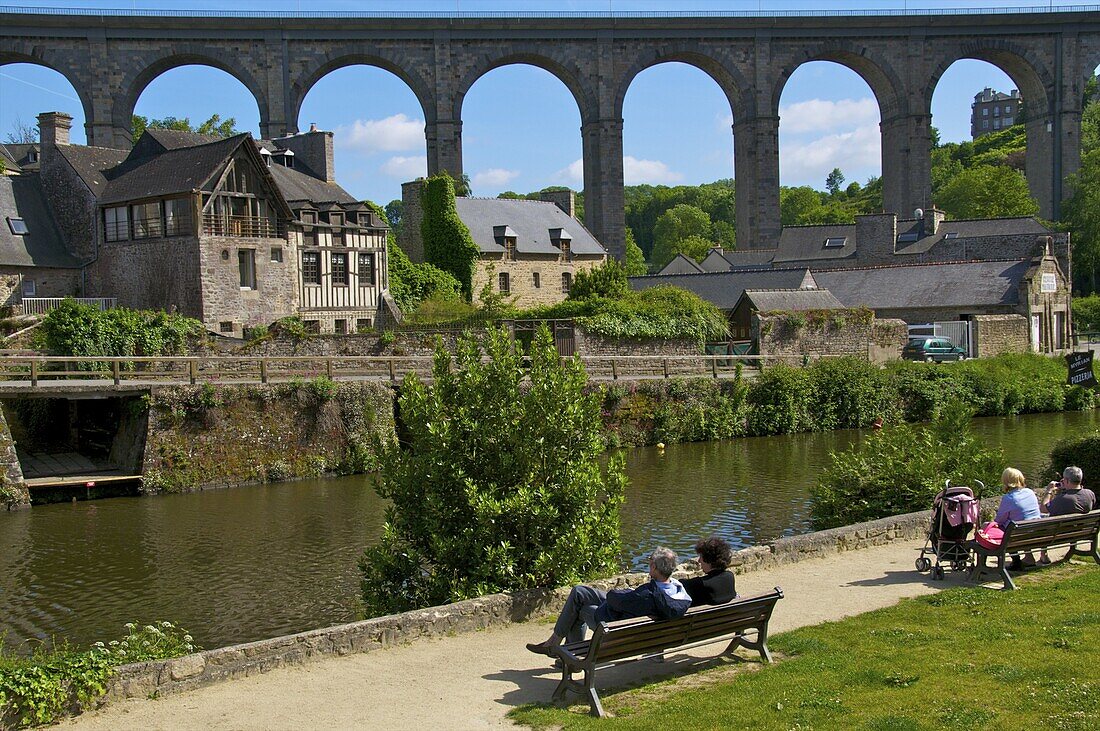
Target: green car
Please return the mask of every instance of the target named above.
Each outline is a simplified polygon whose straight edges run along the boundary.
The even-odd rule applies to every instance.
[[[954,345],[951,340],[941,337],[913,337],[903,349],[902,358],[906,360],[933,362],[960,360],[967,359],[966,351],[962,348]]]

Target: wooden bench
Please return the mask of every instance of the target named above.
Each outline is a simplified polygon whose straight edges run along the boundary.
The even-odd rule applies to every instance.
[[[1076,514],[1042,518],[1017,523],[1013,521],[1006,527],[1000,547],[987,548],[972,541],[972,546],[977,559],[969,577],[971,582],[979,582],[985,573],[999,573],[1004,583],[1004,589],[1013,591],[1016,587],[1006,567],[1006,554],[1067,546],[1071,549],[1063,560],[1067,560],[1074,555],[1091,556],[1099,565],[1098,538],[1100,531],[1100,509],[1086,514]],[[987,560],[992,557],[997,559],[996,567],[987,566]],[[1089,542],[1090,546],[1086,549],[1077,548],[1077,543]]]
[[[646,617],[608,624],[601,623],[590,640],[562,645],[554,648],[554,655],[562,661],[562,678],[553,694],[553,702],[561,701],[570,689],[588,698],[593,716],[605,717],[604,711],[594,685],[596,671],[610,666],[663,655],[666,651],[691,648],[727,639],[731,640],[723,654],[732,652],[741,646],[757,651],[764,662],[771,663],[771,656],[766,644],[768,623],[776,602],[784,596],[782,590],[778,586],[772,591],[758,596],[735,600],[726,604],[693,608],[680,618],[658,621]],[[573,672],[584,672],[584,683],[573,680]],[[751,640],[744,636],[746,632],[753,633],[756,639]]]

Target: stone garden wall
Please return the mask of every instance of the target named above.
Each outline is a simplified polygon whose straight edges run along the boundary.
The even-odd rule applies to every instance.
[[[1028,352],[1031,348],[1030,344],[1027,318],[1017,314],[1008,315],[980,315],[974,316],[975,337],[977,345],[976,357],[989,357],[1007,353],[1015,353]]]
[[[751,337],[758,342],[760,355],[789,359],[793,357],[849,356],[880,361],[899,356],[905,341],[905,333],[896,321],[887,321],[878,326],[872,310],[855,309],[817,310],[793,312],[759,313],[753,316]]]

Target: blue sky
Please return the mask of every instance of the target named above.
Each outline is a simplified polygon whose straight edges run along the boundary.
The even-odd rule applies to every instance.
[[[541,69],[519,65],[500,68],[481,78],[467,94],[462,112],[464,164],[476,195],[491,196],[505,190],[530,191],[554,184],[581,188],[579,113],[572,96],[560,81]],[[319,81],[307,96],[298,123],[303,130],[312,123],[335,132],[338,181],[354,195],[384,203],[400,196],[400,184],[425,172],[424,116],[414,95],[397,77],[373,67],[355,66],[337,70]],[[682,64],[662,64],[642,72],[631,85],[624,104],[624,158],[627,183],[692,184],[733,177],[732,112],[717,85],[701,71]],[[786,86],[780,101],[780,160],[782,184],[822,187],[829,171],[839,166],[849,181],[880,175],[878,109],[870,89],[854,72],[834,63],[816,62],[799,67]],[[190,66],[170,70],[152,82],[138,101],[136,113],[152,117],[187,116],[197,123],[215,113],[236,118],[238,128],[258,134],[258,110],[244,86],[226,73],[208,67]],[[71,86],[55,71],[25,64],[0,65],[0,140],[20,121],[31,124],[39,111],[60,110],[74,115],[73,142],[84,143],[83,112]],[[621,0],[566,1],[460,0],[382,2],[309,0],[302,7],[314,10],[426,10],[444,12],[568,9],[623,12],[669,8],[669,2]],[[1014,85],[997,67],[966,59],[953,65],[939,82],[933,100],[933,121],[945,141],[967,140],[972,95],[987,85],[1006,92]],[[146,2],[142,0],[68,0],[52,3],[21,0],[24,5],[103,8],[225,8],[224,1]],[[762,9],[902,8],[906,2],[784,2],[760,0]],[[681,4],[684,10],[757,10],[757,1],[693,0]],[[297,10],[298,0],[236,1],[239,9]],[[923,0],[908,7],[983,7],[990,3],[939,3]],[[1015,0],[1012,5],[1048,5]]]

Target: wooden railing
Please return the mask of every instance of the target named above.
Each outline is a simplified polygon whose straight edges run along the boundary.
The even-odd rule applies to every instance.
[[[258,238],[283,238],[286,232],[285,225],[280,221],[266,218],[241,215],[223,215],[208,213],[202,216],[202,231],[205,236],[224,236]]]
[[[117,300],[113,298],[51,298],[23,297],[21,303],[23,314],[30,315],[46,314],[51,311],[58,308],[66,299],[70,299],[80,304],[90,305],[102,310],[115,308]]]
[[[0,388],[7,390],[28,390],[46,386],[137,386],[224,383],[261,383],[286,382],[323,376],[339,381],[396,381],[409,373],[430,378],[434,358],[430,356],[249,356],[243,357],[221,356],[59,358],[55,356],[0,356]],[[742,369],[753,371],[761,366],[784,362],[802,365],[803,357],[703,355],[611,356],[578,356],[592,380],[601,381],[625,379],[661,379],[677,377],[733,378]]]

